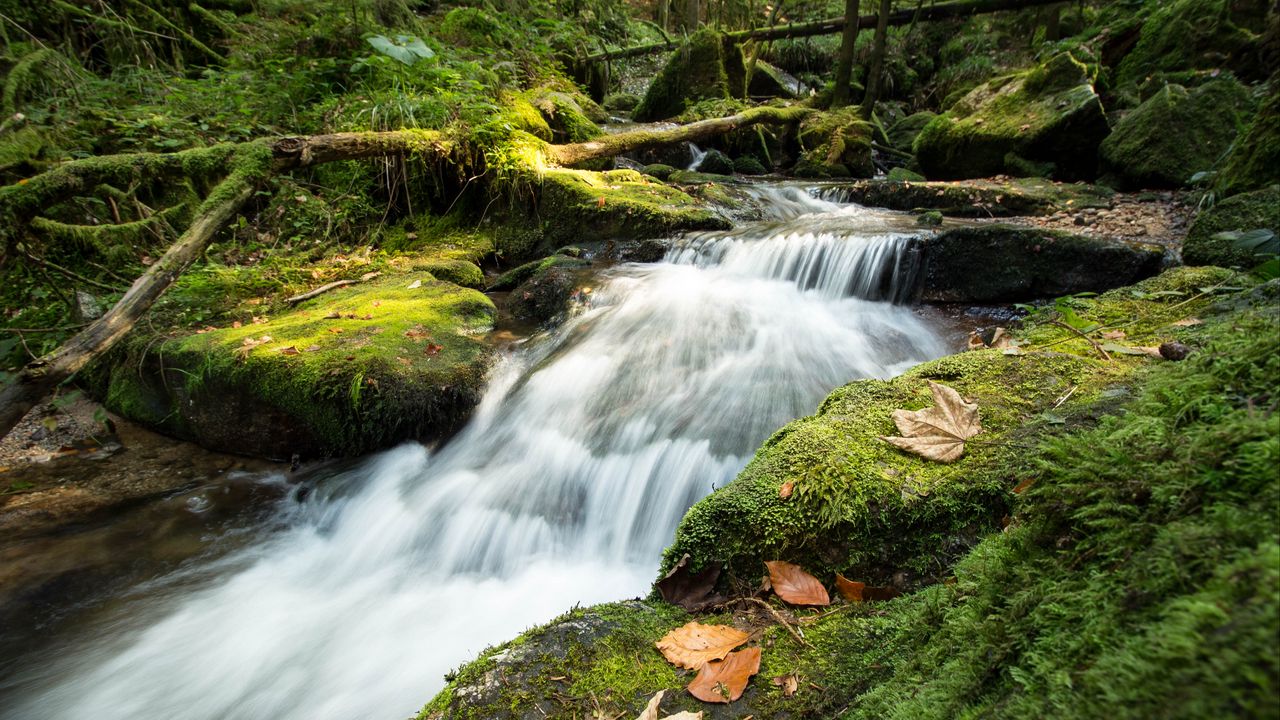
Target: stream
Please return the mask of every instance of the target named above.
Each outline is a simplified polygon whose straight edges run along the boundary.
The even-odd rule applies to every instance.
[[[692,503],[733,478],[764,439],[789,420],[810,413],[830,390],[856,378],[890,376],[950,350],[937,324],[900,303],[910,293],[910,216],[817,200],[797,185],[751,189],[768,217],[727,231],[684,236],[661,263],[616,265],[603,274],[585,310],[508,354],[494,370],[486,396],[465,430],[437,451],[411,443],[334,468],[306,491],[279,491],[226,551],[198,557],[138,583],[75,621],[56,626],[27,656],[8,663],[0,688],[0,715],[11,719],[315,720],[410,717],[444,685],[444,674],[495,644],[572,607],[646,594],[681,516]]]

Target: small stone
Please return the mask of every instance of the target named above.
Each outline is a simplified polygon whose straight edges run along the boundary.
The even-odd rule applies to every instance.
[[[1183,343],[1174,341],[1164,343],[1159,346],[1159,352],[1162,357],[1171,361],[1180,361],[1185,359],[1191,353],[1191,348]]]

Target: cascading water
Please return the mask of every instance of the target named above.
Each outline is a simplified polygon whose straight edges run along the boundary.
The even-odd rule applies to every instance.
[[[259,718],[316,720],[407,716],[441,687],[443,674],[483,649],[572,606],[644,594],[653,579],[659,555],[688,505],[734,476],[762,440],[787,420],[810,412],[827,391],[856,377],[887,376],[946,350],[935,334],[906,307],[867,299],[899,297],[898,290],[883,291],[883,277],[906,262],[909,242],[882,213],[826,203],[794,189],[755,191],[774,212],[770,220],[724,233],[698,235],[675,248],[664,263],[615,267],[593,295],[592,306],[499,365],[476,417],[460,435],[435,454],[411,444],[374,456],[321,487],[329,494],[281,502],[287,528],[252,548],[175,573],[108,620],[82,630],[57,659],[37,658],[8,683],[6,718]]]

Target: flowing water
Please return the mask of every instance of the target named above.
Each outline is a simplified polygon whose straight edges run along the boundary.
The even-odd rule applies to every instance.
[[[886,377],[947,350],[937,334],[906,306],[885,302],[909,294],[910,243],[899,218],[889,214],[815,200],[798,188],[754,190],[771,218],[730,231],[686,237],[661,264],[616,266],[603,278],[586,310],[502,360],[475,417],[458,437],[434,453],[412,443],[357,462],[302,499],[297,492],[279,500],[274,522],[284,528],[216,560],[193,563],[131,593],[130,600],[77,627],[64,644],[30,659],[6,681],[5,718],[320,720],[409,716],[442,686],[444,673],[484,649],[573,606],[645,594],[682,513],[697,499],[733,478],[763,439],[789,419],[809,413],[829,390],[858,377]]]

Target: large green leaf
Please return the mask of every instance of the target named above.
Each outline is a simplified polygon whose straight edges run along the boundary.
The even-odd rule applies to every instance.
[[[420,37],[405,35],[398,35],[393,38],[378,35],[367,38],[368,43],[378,52],[401,62],[406,65],[412,65],[420,59],[433,57],[434,53]]]

